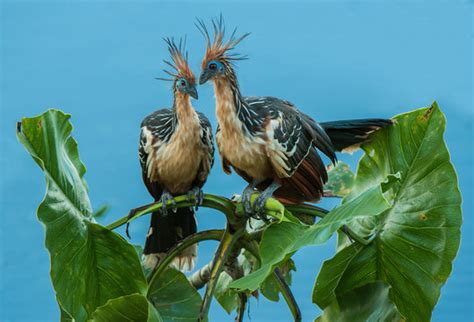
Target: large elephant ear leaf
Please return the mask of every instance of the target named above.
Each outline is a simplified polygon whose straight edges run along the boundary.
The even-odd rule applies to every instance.
[[[337,270],[331,269],[332,265],[323,266],[320,276],[338,281],[336,285],[324,286],[319,278],[315,287],[314,301],[323,308],[328,304],[325,299],[332,299],[363,285],[377,281],[384,281],[389,287],[389,296],[402,316],[408,321],[430,321],[432,311],[440,296],[440,289],[451,273],[452,263],[458,251],[460,240],[460,227],[462,222],[461,207],[461,197],[458,187],[457,177],[443,138],[445,127],[445,118],[435,102],[430,108],[424,108],[396,116],[394,125],[379,131],[372,136],[371,142],[363,146],[365,154],[360,161],[353,188],[344,201],[348,202],[371,187],[378,184],[391,173],[400,173],[400,182],[391,186],[385,196],[394,205],[383,214],[375,218],[355,218],[349,224],[350,228],[360,234],[371,234],[375,237],[372,243],[359,249],[351,258],[335,254],[332,264],[341,263]],[[346,237],[340,235],[339,250],[346,253],[351,252],[345,247],[350,247]],[[335,294],[325,294],[326,290]]]
[[[63,319],[70,317],[77,321],[86,321],[96,309],[111,299],[135,293],[146,294],[146,281],[137,255],[132,245],[128,244],[122,237],[93,222],[92,213],[93,213],[84,178],[85,168],[80,159],[76,142],[71,136],[72,126],[69,121],[70,116],[58,110],[49,110],[38,117],[23,119],[17,130],[17,137],[44,172],[46,181],[46,194],[38,209],[38,218],[44,225],[46,232],[46,246],[50,254],[51,264],[51,278],[62,312]]]
[[[110,300],[104,305],[98,308],[93,314],[89,322],[99,322],[122,321],[132,321],[155,322],[161,322],[163,321],[155,307],[149,302],[145,296],[138,294],[133,294]]]
[[[377,322],[381,321],[388,322],[403,322],[394,304],[390,300],[388,295],[389,291],[389,287],[382,282],[375,282],[350,291],[328,305],[321,315],[314,322],[334,322],[332,321],[345,322],[361,321],[370,322]]]
[[[170,267],[163,272],[158,278],[153,280],[149,286],[148,295],[149,300],[154,304],[164,322],[180,321],[183,322],[195,322],[199,313],[201,302],[201,298],[198,292],[190,283],[184,274],[177,270]]]

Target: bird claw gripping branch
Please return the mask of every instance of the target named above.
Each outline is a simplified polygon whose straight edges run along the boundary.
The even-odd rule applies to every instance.
[[[187,192],[187,199],[190,203],[193,198],[195,201],[195,210],[197,211],[200,205],[201,206],[202,205],[204,198],[204,194],[201,188],[196,186]]]
[[[177,211],[177,206],[176,201],[172,195],[167,191],[163,191],[162,195],[160,200],[162,204],[162,206],[161,210],[162,216],[167,216],[168,214],[168,201],[171,201],[171,209],[175,214]]]

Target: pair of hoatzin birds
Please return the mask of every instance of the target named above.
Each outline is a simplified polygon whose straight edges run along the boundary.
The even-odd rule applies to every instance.
[[[254,217],[263,216],[265,201],[271,196],[286,204],[290,204],[319,201],[324,195],[323,187],[328,178],[326,167],[317,151],[325,154],[333,164],[337,161],[335,152],[356,148],[367,140],[369,133],[393,123],[389,120],[378,119],[349,120],[319,123],[299,110],[290,102],[275,97],[261,96],[242,96],[233,63],[244,58],[232,52],[236,45],[250,34],[236,37],[235,30],[226,42],[223,20],[213,21],[214,33],[212,39],[204,23],[199,20],[197,26],[206,38],[207,46],[202,63],[199,84],[212,82],[214,86],[218,127],[216,133],[216,140],[224,172],[230,174],[232,169],[249,183],[242,194],[242,202],[246,213]],[[172,108],[155,111],[144,119],[141,125],[139,156],[144,183],[156,202],[163,202],[162,211],[153,213],[144,248],[144,265],[153,268],[168,250],[186,237],[198,231],[193,208],[167,209],[166,204],[176,196],[186,194],[200,204],[203,198],[202,188],[210,172],[214,159],[214,148],[211,124],[204,114],[196,111],[191,104],[191,97],[197,99],[196,79],[188,64],[188,57],[183,44],[177,44],[171,39],[165,39],[173,62],[165,61],[174,70],[165,72],[171,76],[174,99]],[[192,270],[197,254],[197,246],[191,246],[175,259],[175,266],[182,270]],[[257,199],[251,204],[250,195],[257,190],[261,192]]]

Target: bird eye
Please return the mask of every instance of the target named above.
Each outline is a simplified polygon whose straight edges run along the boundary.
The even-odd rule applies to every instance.
[[[214,70],[216,70],[217,66],[215,63],[211,63],[209,66],[209,69]]]
[[[183,80],[181,80],[180,84],[183,88],[186,84],[187,83]]]

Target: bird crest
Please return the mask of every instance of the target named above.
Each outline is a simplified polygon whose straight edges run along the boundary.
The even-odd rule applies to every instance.
[[[188,53],[185,48],[186,46],[186,39],[181,39],[177,45],[173,38],[164,38],[164,40],[167,44],[170,55],[172,61],[164,60],[165,64],[172,68],[172,71],[164,69],[164,72],[172,77],[171,79],[167,78],[156,78],[158,79],[168,81],[175,81],[179,78],[184,78],[193,85],[195,82],[195,78],[194,74],[190,68],[188,62]]]
[[[225,29],[223,16],[220,15],[219,19],[212,19],[213,31],[213,40],[203,20],[197,18],[196,26],[206,39],[207,41],[207,46],[205,55],[202,63],[202,67],[205,67],[208,62],[212,60],[217,60],[229,63],[233,61],[247,59],[247,56],[243,56],[237,53],[231,53],[231,51],[245,38],[250,35],[250,33],[246,33],[239,37],[236,36],[237,28],[234,29],[227,41],[224,41],[225,35]]]

